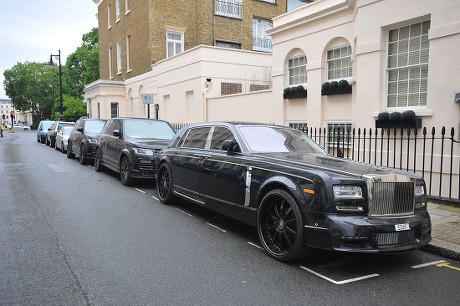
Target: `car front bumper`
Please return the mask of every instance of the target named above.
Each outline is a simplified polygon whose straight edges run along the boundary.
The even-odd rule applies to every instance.
[[[399,218],[369,218],[366,216],[359,216],[330,214],[326,215],[321,223],[324,226],[319,226],[318,223],[311,225],[305,225],[304,229],[305,233],[305,241],[306,245],[318,248],[349,252],[373,253],[394,252],[408,251],[419,248],[427,244],[431,239],[431,223],[429,215],[426,211],[412,216]],[[401,227],[406,229],[401,231]]]

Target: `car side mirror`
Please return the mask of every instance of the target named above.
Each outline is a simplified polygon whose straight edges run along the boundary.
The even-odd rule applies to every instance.
[[[222,150],[228,151],[227,152],[227,153],[231,153],[240,152],[240,149],[238,144],[235,140],[231,139],[227,140],[225,140],[222,145]]]
[[[112,135],[116,137],[120,137],[120,131],[117,129],[113,131]]]
[[[83,133],[83,128],[82,127],[78,127],[77,130],[79,132]]]

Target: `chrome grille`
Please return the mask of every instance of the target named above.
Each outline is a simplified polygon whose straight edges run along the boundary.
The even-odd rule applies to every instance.
[[[377,217],[398,216],[412,214],[414,210],[414,182],[411,181],[407,182],[391,182],[373,181],[370,186],[369,217]]]
[[[377,234],[377,242],[379,246],[390,245],[409,243],[415,241],[415,231],[410,230],[410,231],[393,232],[387,233],[381,233]]]

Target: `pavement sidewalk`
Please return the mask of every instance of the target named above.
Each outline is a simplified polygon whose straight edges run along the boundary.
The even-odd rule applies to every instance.
[[[460,261],[460,208],[443,204],[432,202],[428,202],[428,211],[430,215],[432,224],[432,240],[427,246],[423,247],[424,250],[435,253],[448,258]]]

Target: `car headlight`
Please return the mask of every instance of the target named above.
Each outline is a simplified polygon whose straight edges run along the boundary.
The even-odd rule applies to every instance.
[[[135,154],[139,155],[152,156],[154,155],[154,151],[150,149],[138,148],[133,148],[133,149],[135,153]]]
[[[334,197],[337,199],[362,199],[362,190],[360,186],[346,185],[334,185],[333,188]]]
[[[416,184],[415,187],[415,196],[417,197],[425,195],[425,189],[423,184]]]

